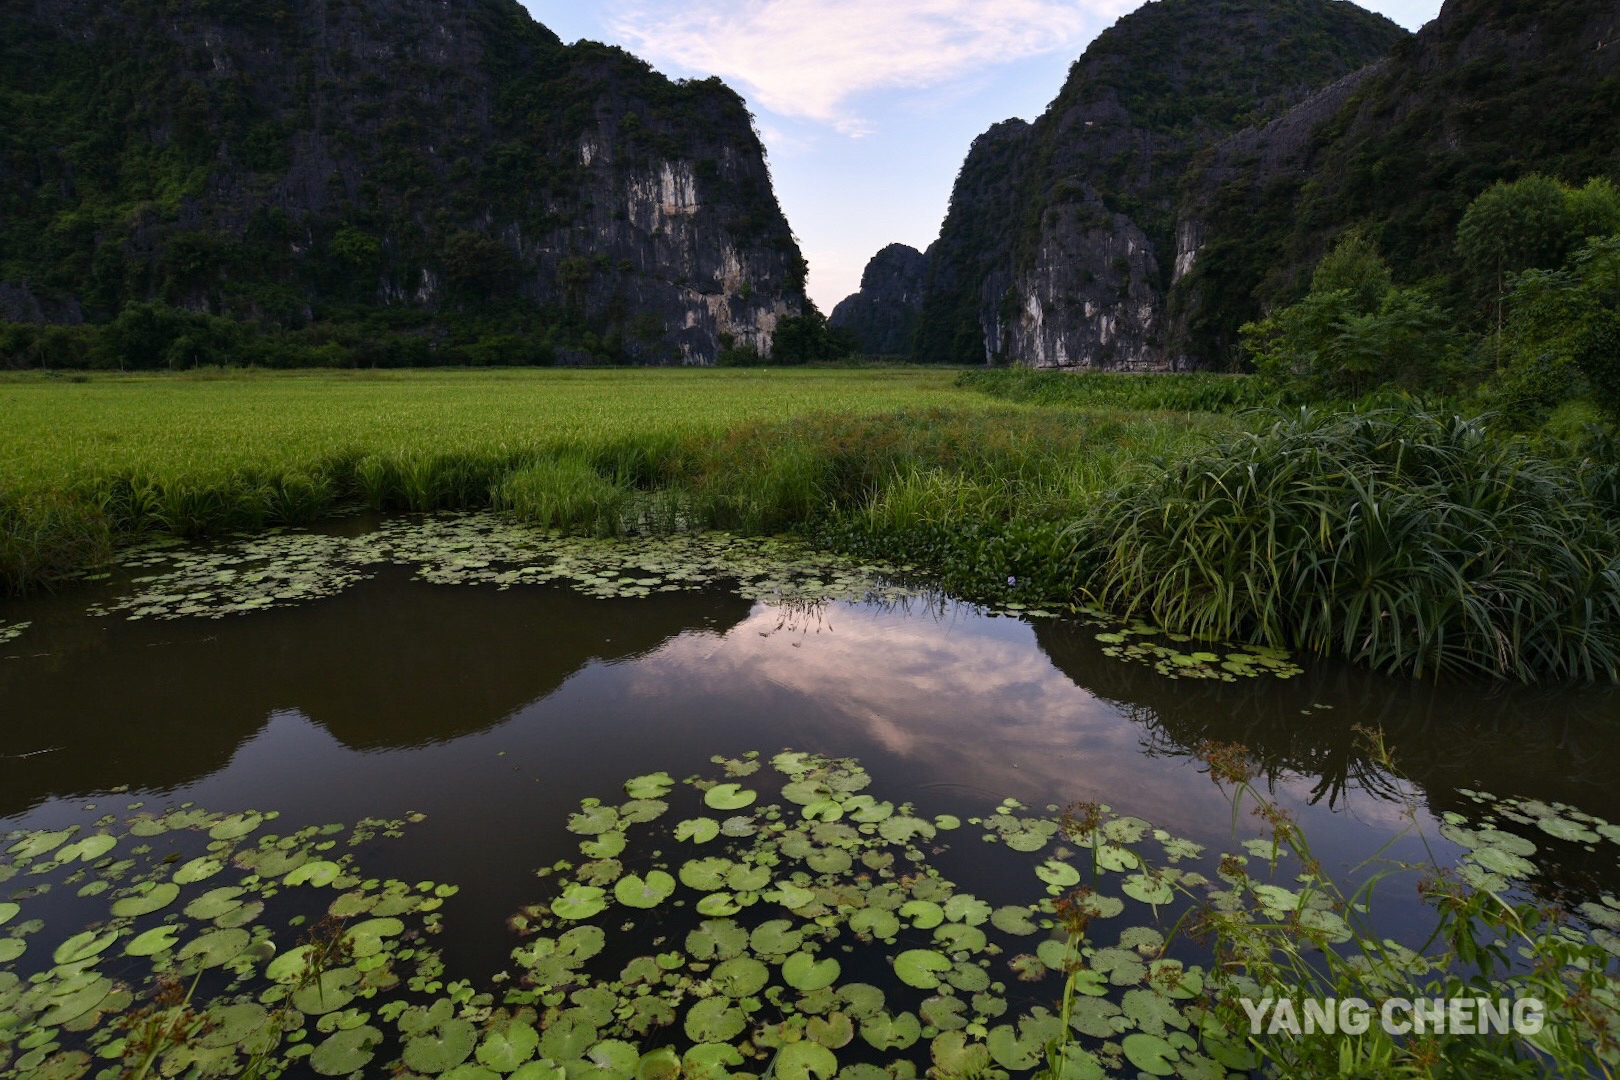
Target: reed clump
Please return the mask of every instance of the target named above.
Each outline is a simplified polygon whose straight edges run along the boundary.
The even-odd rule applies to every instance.
[[[1303,409],[1158,465],[1092,509],[1071,527],[1093,598],[1108,609],[1202,638],[1253,641],[1340,657],[1383,670],[1421,676],[1469,672],[1517,681],[1616,679],[1620,674],[1620,528],[1596,490],[1606,475],[1598,466],[1540,456],[1522,443],[1490,436],[1484,421],[1432,414],[1413,406],[1332,413]]]
[[[508,512],[520,520],[545,528],[605,537],[620,535],[624,531],[626,510],[633,488],[620,480],[603,475],[582,457],[567,456],[540,460],[509,473],[496,487],[493,494],[493,507]]]
[[[0,595],[20,593],[34,586],[54,584],[109,558],[113,549],[113,529],[105,512],[95,503],[68,493],[45,493],[25,499],[0,493]]]

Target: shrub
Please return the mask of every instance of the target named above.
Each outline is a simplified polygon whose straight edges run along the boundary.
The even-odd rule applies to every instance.
[[[1147,616],[1168,629],[1207,638],[1250,640],[1337,656],[1388,671],[1418,675],[1469,672],[1527,681],[1620,676],[1620,532],[1588,493],[1582,467],[1534,457],[1524,445],[1490,437],[1481,421],[1442,417],[1405,407],[1332,414],[1302,410],[1257,432],[1236,434],[1129,483],[1074,524],[1081,560],[1093,568],[1089,590],[1098,602],[1129,616]]]

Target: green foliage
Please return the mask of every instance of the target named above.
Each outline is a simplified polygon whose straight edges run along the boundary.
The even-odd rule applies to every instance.
[[[815,361],[837,360],[852,355],[857,347],[853,334],[846,330],[829,328],[826,318],[813,303],[807,300],[801,315],[784,317],[778,321],[772,343],[771,360],[780,364],[797,364]]]
[[[1455,351],[1455,331],[1441,309],[1424,291],[1391,286],[1391,270],[1359,232],[1348,233],[1317,267],[1309,295],[1258,323],[1245,324],[1240,330],[1247,354],[1263,379],[1308,398],[1357,398],[1380,388],[1431,389],[1442,383],[1450,365],[1447,357]]]
[[[336,261],[356,269],[368,269],[376,263],[382,252],[381,241],[351,225],[344,225],[335,235],[329,245],[329,252]]]
[[[1344,293],[1350,310],[1359,315],[1368,315],[1378,310],[1393,283],[1390,268],[1361,230],[1351,230],[1342,237],[1317,266],[1313,274],[1311,289],[1312,294]]]
[[[1571,238],[1576,245],[1593,238],[1610,236],[1620,232],[1620,190],[1608,177],[1592,177],[1583,187],[1569,191],[1566,196]]]
[[[1539,174],[1532,174],[1508,184],[1500,181],[1476,197],[1465,212],[1457,228],[1457,256],[1472,293],[1482,302],[1493,305],[1506,293],[1509,275],[1526,269],[1559,267],[1566,259],[1575,226],[1570,211],[1571,191],[1556,180]]]
[[[1620,234],[1592,239],[1578,250],[1567,267],[1552,270],[1534,269],[1508,276],[1504,327],[1483,346],[1493,354],[1498,368],[1479,392],[1480,401],[1520,427],[1531,427],[1545,418],[1553,409],[1583,392],[1591,392],[1611,416],[1620,417],[1616,363],[1612,346],[1614,324],[1620,309]]]
[[[1164,877],[1197,904],[1176,927],[1223,959],[1192,987],[1172,986],[1187,998],[1202,990],[1208,1006],[1189,1010],[1209,1075],[1226,1075],[1226,1069],[1309,1080],[1333,1077],[1608,1076],[1617,1058],[1620,1008],[1607,928],[1588,934],[1565,913],[1515,896],[1510,885],[1539,869],[1522,855],[1536,853],[1536,844],[1512,832],[1463,829],[1464,816],[1450,812],[1439,833],[1465,850],[1457,867],[1432,858],[1415,866],[1382,861],[1356,889],[1328,871],[1287,809],[1258,786],[1251,752],[1240,744],[1203,742],[1195,754],[1232,803],[1232,820],[1259,818],[1268,833],[1244,843],[1250,856],[1228,855],[1221,861],[1219,902],[1197,895],[1168,869]],[[1483,1000],[1497,1007],[1528,999],[1541,1003],[1545,1021],[1534,1034],[1482,1023],[1416,1025],[1406,1032],[1392,1031],[1373,1017],[1360,1030],[1330,1022],[1305,1028],[1299,1009],[1355,1002],[1372,1011],[1390,999],[1464,1007]],[[1425,942],[1415,951],[1377,932],[1370,916],[1390,887],[1415,871],[1426,875],[1416,885],[1434,922]],[[1085,954],[1093,915],[1082,892],[1058,903],[1071,956]],[[1085,1057],[1067,1023],[1046,1048],[1046,1064],[1035,1080],[1064,1080],[1066,1064]],[[1091,971],[1075,963],[1066,982],[1061,1014],[1068,1022]],[[1388,774],[1396,771],[1380,731],[1359,729],[1373,757]],[[1127,1036],[1126,1054],[1138,1066],[1150,1066],[1152,1045],[1140,1042],[1134,1055]],[[1470,793],[1521,820],[1523,804]],[[1285,886],[1274,883],[1289,864],[1301,869]],[[1404,808],[1413,823],[1423,820],[1414,796]],[[1070,813],[1064,825],[1092,825]],[[1498,874],[1491,867],[1514,867],[1512,874]],[[1280,1009],[1296,1010],[1288,1023]],[[1168,1064],[1152,1072],[1169,1076]]]
[[[1589,381],[1596,399],[1612,421],[1620,422],[1620,313],[1612,309],[1593,314],[1583,329],[1574,358],[1581,371]]]
[[[1149,374],[1041,371],[1024,367],[965,371],[957,374],[954,385],[1005,400],[1051,406],[1151,411],[1229,413],[1284,404],[1278,389],[1250,376],[1205,373]]]
[[[602,476],[583,458],[565,457],[540,461],[511,472],[500,482],[493,495],[493,507],[512,513],[517,518],[547,529],[554,528],[597,536],[614,536],[622,533],[624,513],[630,490],[624,483]]]
[[[1390,671],[1437,675],[1470,672],[1519,681],[1615,678],[1620,669],[1620,533],[1592,490],[1596,476],[1584,466],[1541,459],[1520,444],[1491,437],[1481,422],[1435,416],[1408,407],[1339,414],[1302,411],[1255,432],[1234,435],[1134,480],[1075,524],[1080,556],[1097,568],[1086,589],[1105,607],[1195,636],[1301,648]]]
[[[130,303],[98,336],[96,364],[101,367],[125,370],[149,370],[163,368],[182,370],[205,365],[220,365],[233,359],[245,334],[241,326],[229,320],[181,310],[156,303]]]
[[[99,506],[57,491],[25,499],[0,492],[0,595],[22,593],[38,587],[50,587],[110,557],[112,549],[112,524]]]
[[[1338,97],[1321,99],[1321,109],[1338,109],[1308,132],[1276,130],[1242,156],[1216,155],[1206,172],[1189,177],[1206,231],[1197,266],[1176,286],[1192,352],[1209,363],[1225,363],[1237,354],[1236,327],[1300,297],[1305,272],[1328,238],[1358,224],[1366,228],[1403,282],[1441,279],[1479,300],[1478,317],[1495,323],[1494,296],[1482,296],[1494,271],[1488,251],[1468,281],[1452,281],[1458,270],[1457,227],[1472,199],[1496,185],[1537,174],[1565,179],[1620,175],[1620,77],[1603,45],[1607,0],[1567,0],[1534,19],[1522,4],[1452,4],[1421,36],[1400,44],[1385,65],[1370,69]]]

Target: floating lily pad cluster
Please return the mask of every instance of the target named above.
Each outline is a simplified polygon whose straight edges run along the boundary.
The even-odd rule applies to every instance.
[[[284,529],[215,548],[148,546],[122,560],[127,569],[156,571],[134,578],[135,591],[91,612],[98,615],[121,614],[129,618],[226,617],[335,595],[387,565],[415,566],[419,579],[439,584],[491,584],[503,589],[516,585],[561,582],[593,598],[640,597],[730,583],[744,598],[770,600],[896,600],[921,593],[896,583],[897,568],[853,561],[780,538],[740,538],[724,533],[683,534],[671,537],[604,540],[561,535],[514,523],[490,512],[391,521],[375,532],[352,538]]]
[[[1586,852],[1612,851],[1611,845],[1620,845],[1620,826],[1563,803],[1524,798],[1499,798],[1487,792],[1459,788],[1459,793],[1488,809],[1472,824],[1462,813],[1446,812],[1440,833],[1466,850],[1458,868],[1463,879],[1476,888],[1497,891],[1532,881],[1541,872],[1531,857],[1539,854],[1537,841],[1497,826],[1506,821],[1537,830],[1544,841],[1578,846]],[[1597,900],[1581,903],[1577,912],[1590,928],[1592,939],[1610,953],[1620,958],[1620,899],[1606,893]]]
[[[587,800],[567,824],[579,837],[580,857],[542,869],[552,895],[512,919],[524,937],[504,1002],[519,1030],[539,1023],[524,1052],[570,1078],[815,1076],[821,1080],[899,1080],[916,1075],[1005,1077],[1043,1064],[1047,1044],[1063,1032],[1063,1021],[1043,1004],[1061,996],[1062,976],[1079,967],[1082,1001],[1070,1019],[1087,1045],[1067,1051],[1065,1078],[1102,1077],[1132,1064],[1150,1074],[1225,1077],[1228,1066],[1205,1053],[1192,1009],[1203,987],[1201,973],[1164,956],[1164,936],[1149,925],[1100,930],[1134,903],[1148,915],[1166,882],[1210,886],[1209,880],[1173,865],[1203,850],[1137,820],[1105,812],[1095,832],[1080,835],[1009,800],[974,825],[1013,853],[1008,868],[1048,895],[1029,905],[993,905],[946,878],[932,863],[964,823],[871,795],[869,776],[853,762],[787,751],[772,758],[717,759],[722,776],[686,779],[688,808],[676,809],[682,785],[663,772],[627,782],[622,801]],[[1100,929],[1074,943],[1055,918],[1058,898],[1084,880],[1101,886],[1084,901]],[[1161,869],[1151,870],[1126,845],[1157,845]],[[1240,1047],[1226,1047],[1233,1069],[1252,1063]]]
[[[914,580],[915,566],[857,561],[783,538],[746,538],[715,532],[595,540],[542,530],[487,512],[392,520],[367,535],[352,538],[282,528],[224,545],[201,547],[165,540],[130,550],[120,561],[124,569],[153,571],[132,578],[133,591],[89,611],[94,616],[122,615],[131,620],[228,616],[299,604],[336,595],[389,565],[414,566],[418,579],[433,583],[494,585],[499,589],[556,582],[595,598],[625,598],[699,589],[723,582],[744,598],[776,604],[939,600],[938,590]],[[1221,646],[1222,651],[1181,651],[1194,639],[1141,624],[1121,627],[1097,608],[1073,609],[1098,625],[1106,656],[1146,664],[1165,677],[1231,680],[1262,675],[1289,678],[1301,671],[1281,649]],[[1009,602],[980,610],[1018,618],[1056,618],[1060,612]]]
[[[815,1080],[1002,1079],[1046,1064],[1063,1080],[1120,1074],[1222,1078],[1254,1068],[1256,1060],[1211,1023],[1203,973],[1167,955],[1168,905],[1196,897],[1217,908],[1298,921],[1333,942],[1349,932],[1309,891],[1263,882],[1242,868],[1270,853],[1228,854],[1213,877],[1197,871],[1203,848],[1103,806],[1055,817],[1010,800],[965,821],[881,798],[858,763],[789,751],[716,760],[713,775],[678,780],[664,771],[633,777],[613,799],[586,799],[566,823],[580,853],[539,870],[541,898],[510,919],[518,940],[509,969],[482,981],[452,978],[431,941],[454,886],[367,877],[356,855],[378,836],[399,836],[408,821],[379,819],[278,833],[275,813],[212,814],[191,806],[0,838],[0,1077],[289,1075],[443,1077],[453,1080]],[[937,865],[953,837],[982,837],[997,877],[1033,900],[998,904],[951,881]],[[55,899],[93,908],[83,926],[49,926]]]
[[[1088,608],[1082,612],[1092,617],[1098,626],[1109,626],[1094,636],[1104,645],[1103,654],[1114,658],[1143,664],[1153,668],[1158,674],[1172,678],[1208,679],[1229,682],[1261,676],[1289,679],[1302,673],[1303,669],[1292,660],[1289,651],[1266,646],[1218,644],[1199,641],[1187,635],[1171,633],[1150,625],[1138,623],[1122,627],[1110,624],[1101,610]],[[1186,652],[1194,645],[1201,647]]]
[[[17,639],[33,624],[28,621],[10,624],[0,623],[0,646]]]
[[[276,813],[215,814],[186,805],[160,814],[108,815],[88,826],[10,834],[0,842],[0,979],[0,1076],[48,1078],[158,1076],[278,1075],[304,1057],[314,1065],[356,1062],[335,1075],[349,1074],[370,1060],[357,1049],[374,1015],[404,1009],[408,992],[430,1000],[442,990],[442,961],[426,940],[439,929],[437,910],[453,887],[364,878],[350,849],[381,833],[400,836],[405,820],[368,820],[353,830],[336,825],[276,833]],[[86,929],[56,925],[52,913],[76,902],[97,912]]]

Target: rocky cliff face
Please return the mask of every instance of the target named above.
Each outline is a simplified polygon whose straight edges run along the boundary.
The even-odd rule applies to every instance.
[[[1058,98],[1034,124],[1007,121],[977,140],[962,169],[933,258],[918,335],[918,355],[923,360],[974,363],[1003,359],[1050,367],[1162,370],[1176,366],[1166,349],[1165,294],[1172,279],[1177,187],[1193,156],[1223,136],[1266,118],[1383,54],[1404,34],[1390,21],[1334,0],[1156,0],[1123,19],[1099,37],[1074,66]]]
[[[847,330],[854,335],[859,351],[867,355],[894,355],[909,354],[922,305],[930,257],[904,244],[893,244],[880,251],[864,269],[860,291],[837,304],[828,320],[831,328]]]
[[[776,321],[803,310],[804,263],[772,193],[764,156],[741,98],[717,81],[673,84],[623,52],[595,45],[564,46],[513,0],[179,0],[159,7],[134,0],[37,0],[0,11],[0,110],[8,115],[0,141],[0,315],[12,318],[103,321],[132,301],[150,300],[290,329],[333,319],[381,319],[390,327],[543,336],[561,349],[645,362],[711,362],[725,343],[769,352]]]
[[[1176,281],[1171,298],[1171,349],[1194,363],[1227,365],[1235,358],[1238,327],[1271,306],[1295,299],[1308,286],[1311,269],[1339,232],[1360,225],[1403,280],[1417,281],[1448,270],[1457,222],[1471,200],[1492,183],[1539,171],[1578,184],[1593,176],[1620,176],[1620,10],[1609,0],[1566,0],[1552,5],[1513,0],[1447,0],[1437,17],[1383,62],[1332,85],[1265,127],[1242,132],[1214,147],[1189,175],[1177,230]]]

